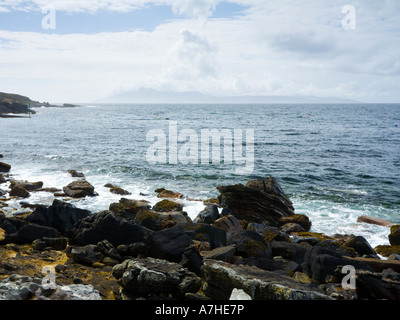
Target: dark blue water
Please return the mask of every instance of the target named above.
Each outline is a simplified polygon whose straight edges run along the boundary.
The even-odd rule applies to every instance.
[[[72,181],[66,170],[73,169],[84,172],[99,193],[100,197],[78,201],[79,205],[95,211],[105,209],[118,197],[110,194],[103,186],[106,182],[116,183],[132,192],[131,198],[143,198],[139,192],[148,194],[148,199],[153,201],[154,189],[158,187],[166,187],[183,193],[189,197],[204,199],[219,195],[215,187],[222,184],[244,183],[250,179],[260,178],[270,175],[275,176],[294,203],[296,212],[308,214],[313,222],[313,231],[330,233],[354,233],[364,235],[375,245],[387,242],[387,228],[355,223],[359,215],[369,215],[384,218],[400,224],[400,128],[394,125],[400,125],[400,104],[363,104],[359,105],[101,105],[69,109],[38,109],[38,114],[29,119],[0,119],[0,151],[5,157],[4,161],[13,165],[13,173],[19,178],[42,180],[48,186],[61,187]],[[232,164],[220,163],[195,164],[167,163],[154,166],[147,161],[146,153],[155,141],[145,141],[150,130],[161,130],[169,140],[170,121],[176,121],[178,133],[189,128],[197,134],[200,142],[202,129],[234,130],[240,128],[243,132],[243,156],[246,149],[246,128],[254,131],[254,170],[244,175],[235,174],[235,169],[239,167],[234,158]],[[193,216],[202,207],[201,203],[186,203],[186,209]],[[51,201],[51,196],[36,195],[30,201]]]

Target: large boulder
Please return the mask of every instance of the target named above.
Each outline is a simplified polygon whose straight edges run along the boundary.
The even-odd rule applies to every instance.
[[[135,299],[139,297],[147,298],[148,296],[153,297],[166,298],[171,297],[177,299],[183,299],[187,293],[197,293],[201,286],[201,280],[197,275],[176,263],[170,262],[163,260],[150,258],[144,259],[132,259],[126,260],[122,263],[114,266],[112,272],[114,276],[123,289],[122,292],[122,297],[126,299]]]
[[[116,214],[122,213],[120,214],[123,216],[131,219],[135,218],[136,214],[141,211],[144,210],[149,210],[151,206],[150,206],[148,201],[144,200],[136,200],[124,198],[121,198],[118,203],[111,203],[108,209]]]
[[[37,207],[34,212],[27,216],[25,219],[28,222],[35,223],[37,224],[54,228],[64,234],[70,231],[73,227],[76,222],[91,215],[90,211],[78,208],[71,204],[55,199],[52,204],[52,205],[48,207],[42,206]]]
[[[259,233],[252,231],[245,230],[238,233],[231,235],[227,242],[228,245],[235,245],[237,254],[244,257],[256,257],[261,258],[270,257],[271,253],[267,244],[264,239]]]
[[[276,274],[278,273],[263,270],[253,266],[233,265],[221,261],[211,260],[205,260],[202,269],[202,273],[205,283],[202,288],[204,293],[210,298],[214,300],[228,300],[234,288],[241,289],[247,293],[254,300],[329,300],[328,296],[324,294],[318,286],[310,284],[302,284],[287,276]]]
[[[12,180],[10,184],[9,188],[12,189],[17,185],[23,188],[28,191],[32,191],[37,190],[43,187],[43,182],[41,181],[36,182],[20,181],[16,180]]]
[[[88,196],[95,196],[99,195],[94,191],[95,188],[88,181],[84,180],[77,180],[72,182],[63,188],[64,193],[68,196],[75,198],[82,198]]]
[[[211,250],[219,247],[226,246],[227,237],[225,230],[211,225],[199,223],[193,223],[189,224],[181,225],[185,229],[185,233],[193,240],[204,242],[209,242]]]
[[[143,242],[147,237],[149,233],[149,230],[126,219],[120,218],[110,211],[101,211],[101,212],[94,214],[80,220],[75,224],[70,241],[71,244],[82,246],[89,244],[96,244],[101,241],[108,240],[113,246],[117,246],[121,244],[127,244],[139,242]]]
[[[23,198],[27,198],[31,195],[30,194],[26,189],[19,185],[15,185],[10,191],[10,196],[18,197]]]
[[[196,223],[200,223],[213,224],[218,218],[219,220],[219,213],[218,208],[216,205],[212,204],[213,205],[208,205],[207,207],[198,214],[194,221]]]
[[[24,225],[20,228],[16,232],[11,234],[7,234],[5,241],[8,243],[24,244],[31,243],[36,239],[49,238],[58,238],[62,235],[55,229],[50,227],[38,225],[33,223]]]
[[[272,176],[262,180],[257,180],[249,181],[246,186],[241,184],[225,186],[218,186],[217,188],[220,193],[219,202],[222,207],[231,209],[231,213],[239,219],[245,220],[248,222],[256,222],[260,223],[267,220],[273,226],[278,226],[280,218],[294,215],[294,209],[291,201],[284,193],[276,180]]]
[[[175,225],[183,225],[187,223],[191,223],[192,222],[190,218],[185,211],[178,211],[160,212],[152,210],[142,210],[138,212],[133,220],[134,222],[152,230],[157,231],[171,227]]]

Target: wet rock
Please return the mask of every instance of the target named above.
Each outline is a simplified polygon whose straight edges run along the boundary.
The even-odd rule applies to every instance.
[[[76,222],[91,215],[90,211],[78,208],[71,204],[55,199],[52,204],[52,205],[48,207],[42,206],[37,207],[34,212],[33,212],[24,219],[28,222],[33,223],[54,228],[61,232],[63,234],[70,232]]]
[[[357,222],[361,222],[370,224],[374,224],[383,226],[387,226],[389,227],[393,225],[394,223],[391,222],[384,219],[374,217],[366,216],[361,216],[357,218]]]
[[[43,182],[41,181],[36,182],[20,181],[16,180],[12,180],[10,184],[9,188],[12,189],[17,185],[24,189],[28,191],[34,191],[39,189],[43,187]]]
[[[67,186],[63,187],[63,192],[68,196],[75,198],[83,198],[89,196],[98,196],[98,195],[94,190],[94,188],[90,183],[85,180],[76,180],[67,185]]]
[[[174,227],[155,232],[150,235],[148,239],[147,244],[149,248],[149,255],[155,258],[169,260],[167,261],[177,262],[181,261],[183,252],[193,243],[192,239],[186,234],[184,229],[180,226],[174,226]]]
[[[160,298],[172,297],[173,298],[183,299],[187,293],[197,293],[201,285],[201,280],[197,275],[183,267],[180,264],[152,258],[144,259],[132,259],[126,260],[122,263],[114,266],[112,272],[114,276],[123,289],[122,296],[125,297],[131,295],[133,299],[140,297],[157,296]],[[123,294],[127,291],[127,295]]]
[[[202,289],[206,296],[214,300],[228,300],[234,288],[241,289],[249,295],[254,300],[317,300],[321,299],[325,300],[330,299],[321,290],[318,286],[310,284],[302,284],[289,277],[254,267],[239,265],[235,265],[213,260],[205,260],[202,269],[203,278],[205,282]]]
[[[399,246],[400,244],[400,225],[392,225],[390,228],[390,233],[388,237],[389,239],[390,244],[393,246]]]
[[[0,172],[6,173],[10,171],[11,169],[11,165],[8,164],[3,162],[0,162]]]
[[[271,252],[267,244],[262,236],[256,232],[252,231],[245,230],[235,234],[231,235],[227,242],[228,245],[235,245],[237,254],[244,257],[256,257],[260,258],[271,257]]]
[[[131,192],[128,191],[120,187],[112,187],[114,188],[110,188],[110,192],[118,195],[131,195]]]
[[[215,205],[208,205],[207,207],[198,214],[194,221],[196,223],[201,223],[212,224],[219,218],[219,214],[218,207]]]
[[[73,177],[77,177],[81,178],[84,177],[84,174],[75,170],[69,170],[68,173]]]
[[[230,208],[233,215],[248,222],[256,222],[260,223],[267,220],[271,226],[279,226],[279,218],[290,216],[294,214],[294,209],[292,203],[284,193],[275,179],[271,177],[262,180],[251,181],[245,186],[241,184],[227,186],[220,186],[216,188],[220,191],[219,201],[222,207]]]
[[[157,197],[160,198],[166,198],[179,199],[183,198],[183,194],[169,190],[163,189],[165,188],[159,188],[161,189],[157,189],[154,191],[158,193]]]
[[[117,217],[110,211],[103,211],[91,215],[78,221],[75,225],[70,239],[70,243],[82,246],[89,244],[96,244],[101,241],[108,240],[113,246],[117,246],[121,244],[128,244],[138,242],[144,242],[149,233],[149,230],[138,225],[129,220]]]
[[[10,191],[10,196],[25,198],[28,198],[30,195],[30,193],[25,189],[19,185],[15,185]]]

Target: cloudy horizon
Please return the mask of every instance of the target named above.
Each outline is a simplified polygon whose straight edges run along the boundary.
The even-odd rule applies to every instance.
[[[400,4],[397,0],[370,1],[296,1],[226,0],[99,0],[85,1],[8,0],[0,2],[0,37],[1,91],[26,95],[35,100],[55,102],[90,102],[125,92],[147,88],[171,92],[194,91],[215,96],[249,95],[334,97],[369,102],[400,102],[400,19]],[[355,9],[354,21],[343,21],[348,13],[341,11],[347,5]],[[354,28],[345,28],[343,22],[354,22]]]

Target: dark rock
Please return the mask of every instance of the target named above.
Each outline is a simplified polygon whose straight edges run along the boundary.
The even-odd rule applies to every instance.
[[[136,215],[133,221],[145,227],[155,231],[159,231],[163,229],[169,228],[176,225],[183,225],[188,223],[192,223],[190,218],[186,212],[181,211],[159,212],[151,210],[140,210]]]
[[[73,177],[80,177],[80,178],[84,177],[84,174],[75,170],[69,170],[68,173],[71,173],[69,174]]]
[[[0,184],[4,183],[8,180],[3,176],[5,175],[0,174]]]
[[[11,190],[9,194],[12,196],[24,198],[28,198],[30,195],[30,194],[27,190],[22,187],[18,185],[15,185]]]
[[[73,262],[85,265],[91,266],[94,264],[93,263],[102,261],[104,257],[103,255],[98,249],[96,245],[87,245],[85,246],[72,248],[70,254]]]
[[[182,226],[185,230],[185,232],[191,239],[202,242],[204,241],[209,243],[211,250],[219,247],[226,246],[226,234],[225,230],[216,227],[211,225],[198,223],[193,223],[191,224],[187,224]]]
[[[28,191],[34,191],[39,189],[43,187],[43,182],[39,181],[40,182],[34,182],[22,181],[12,180],[10,184],[9,188],[12,189],[17,185]]]
[[[383,273],[376,273],[365,271],[358,271],[356,277],[356,288],[357,294],[360,299],[381,300],[400,300],[400,283],[399,279],[385,279]]]
[[[206,296],[214,300],[228,300],[234,288],[241,289],[247,293],[254,300],[309,300],[330,299],[321,290],[318,286],[310,284],[301,284],[290,277],[253,267],[239,265],[235,265],[213,260],[205,260],[202,269],[203,278],[205,282],[202,289]]]
[[[82,198],[88,196],[97,196],[98,194],[94,191],[94,187],[88,182],[85,180],[77,180],[72,182],[63,188],[64,193],[68,196],[75,198]]]
[[[186,248],[182,256],[180,263],[182,266],[195,273],[196,275],[201,276],[201,268],[203,264],[203,259],[198,250],[194,245],[190,245],[190,246]]]
[[[234,264],[237,265],[253,266],[264,270],[271,271],[280,271],[284,270],[285,266],[285,263],[281,260],[276,260],[268,258],[256,258],[250,257],[252,258],[240,258],[235,261]]]
[[[362,256],[363,255],[376,255],[375,251],[364,237],[360,236],[356,236],[351,239],[352,240],[347,241],[344,245],[352,248]]]
[[[210,251],[207,251],[203,252],[203,255],[204,259],[209,259],[218,260],[230,263],[232,263],[235,255],[236,255],[236,245],[229,245],[231,246],[220,247]]]
[[[300,265],[307,259],[310,253],[312,247],[306,243],[300,244],[291,243],[287,242],[274,241],[271,243],[272,255],[275,256],[281,256],[287,260],[293,261]]]
[[[64,234],[68,233],[73,227],[76,222],[93,214],[89,210],[80,209],[69,203],[63,202],[59,200],[55,199],[52,204],[52,205],[48,207],[40,206],[33,212],[24,219],[28,222],[33,223],[54,228]]]
[[[122,259],[117,249],[107,240],[103,240],[97,244],[97,248],[104,256],[109,257],[113,259],[118,261],[122,261]]]
[[[89,244],[96,244],[101,241],[108,240],[113,246],[117,246],[121,244],[128,244],[138,242],[144,242],[149,233],[149,230],[126,219],[123,219],[116,216],[110,211],[103,211],[91,215],[78,221],[75,225],[73,230],[73,234],[70,240],[70,244],[76,244],[81,246]]]
[[[201,223],[212,224],[219,218],[219,214],[218,207],[215,205],[208,205],[207,207],[198,214],[194,221],[196,223]]]
[[[37,239],[32,242],[33,247],[37,250],[44,251],[42,250],[48,249],[61,250],[65,250],[67,246],[68,242],[68,239],[64,237],[56,238],[49,238],[45,237],[41,239]]]
[[[171,296],[172,298],[183,299],[187,293],[197,293],[201,285],[201,279],[192,272],[183,267],[179,264],[162,260],[150,258],[144,259],[136,259],[126,260],[122,263],[114,266],[112,272],[114,276],[123,289],[122,296],[126,292],[134,297],[131,298],[135,299],[138,297],[156,296],[163,298]]]
[[[281,188],[274,178],[270,177],[263,180],[256,180],[248,183],[247,186],[240,184],[228,186],[219,186],[217,188],[221,194],[219,197],[219,201],[222,207],[226,207],[233,210],[232,214],[238,218],[251,222],[256,222],[260,223],[267,220],[272,226],[278,226],[280,218],[293,215],[294,211],[293,205],[286,195],[283,192]]]
[[[400,244],[400,225],[394,225],[390,227],[390,233],[388,237],[389,239],[390,244],[393,246],[399,246]]]
[[[245,230],[235,234],[231,235],[227,242],[228,245],[236,245],[236,251],[238,255],[245,257],[253,257],[262,258],[271,257],[271,253],[267,244],[262,236],[256,232],[252,231]]]
[[[10,171],[11,169],[11,165],[7,164],[3,162],[0,162],[0,172],[6,173]]]
[[[115,194],[122,195],[131,195],[131,192],[127,191],[128,190],[123,189],[120,187],[112,187],[114,188],[110,188],[110,192]]]
[[[147,242],[149,249],[149,255],[155,258],[164,259],[174,262],[178,262],[182,260],[182,255],[189,246],[193,244],[192,239],[186,234],[184,229],[180,226],[174,226],[174,227],[155,232],[150,235]]]
[[[116,248],[120,256],[125,257],[131,257],[135,258],[141,255],[147,256],[149,251],[148,248],[144,242],[138,242],[125,245],[127,244],[120,245]]]
[[[52,228],[31,223],[32,224],[27,224],[21,227],[17,232],[7,235],[5,242],[10,243],[22,244],[31,243],[36,239],[49,238],[58,238],[62,236],[56,229]]]

